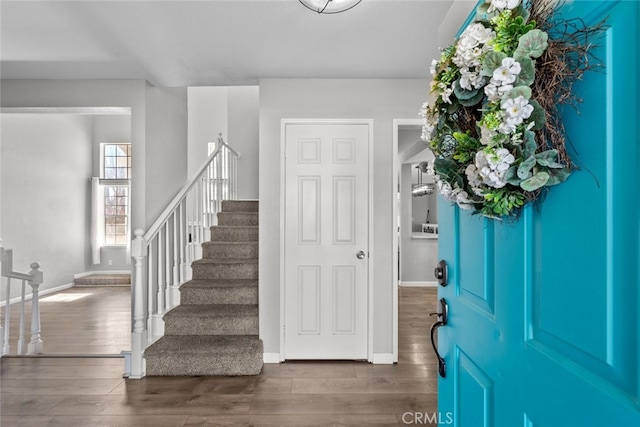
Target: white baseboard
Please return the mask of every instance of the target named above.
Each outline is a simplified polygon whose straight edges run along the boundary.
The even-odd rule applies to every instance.
[[[374,353],[372,359],[372,363],[375,364],[393,364],[394,362],[394,357],[393,353]]]
[[[120,274],[130,274],[133,272],[130,270],[98,270],[94,271],[90,271],[76,274],[74,274],[74,279],[85,277],[92,275],[99,275]]]
[[[435,281],[400,281],[398,286],[407,287],[437,287],[437,282]]]
[[[278,353],[263,353],[263,363],[272,364],[277,364],[281,363],[280,354]]]
[[[73,282],[67,284],[56,287],[42,290],[40,290],[39,295],[40,297],[63,290],[68,289],[74,286]],[[32,295],[30,286],[27,283],[26,288],[25,297],[25,301],[32,299]],[[22,300],[20,295],[16,297],[11,299],[10,300],[10,304],[18,303]],[[0,307],[4,307],[6,304],[6,300],[1,302],[0,303]],[[16,289],[12,286],[12,290]]]

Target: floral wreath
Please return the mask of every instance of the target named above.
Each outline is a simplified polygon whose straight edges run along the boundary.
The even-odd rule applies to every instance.
[[[589,69],[600,67],[591,63],[588,49],[592,46],[591,37],[602,29],[603,23],[589,29],[579,20],[550,22],[559,5],[549,2],[532,0],[527,7],[518,0],[486,0],[477,9],[475,19],[462,33],[454,44],[442,50],[440,59],[431,63],[431,93],[437,96],[434,104],[424,103],[420,112],[423,122],[422,140],[428,142],[435,156],[434,167],[440,195],[464,209],[469,209],[491,218],[516,217],[523,206],[542,197],[548,188],[566,181],[575,166],[567,154],[563,125],[556,106],[561,103],[575,105],[581,101],[571,91],[573,83]]]

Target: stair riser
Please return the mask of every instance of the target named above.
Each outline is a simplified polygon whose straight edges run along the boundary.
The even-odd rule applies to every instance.
[[[165,317],[165,335],[258,335],[258,315],[253,316],[234,316],[213,318],[201,317]]]
[[[243,287],[241,288],[214,288],[208,289],[204,288],[181,290],[181,304],[258,304],[258,291],[257,287]]]
[[[229,376],[244,375],[256,375],[260,374],[263,364],[263,355],[261,351],[254,354],[246,354],[240,355],[224,356],[213,358],[200,355],[180,354],[168,355],[161,357],[146,357],[146,376],[216,376],[225,375]]]
[[[193,279],[199,280],[202,279],[211,279],[215,280],[222,279],[258,279],[258,263],[244,263],[226,264],[222,263],[214,264],[198,264],[197,262],[192,264]]]
[[[225,201],[222,201],[222,212],[258,212],[259,206],[258,201],[243,200],[234,201],[236,200],[229,200]]]
[[[258,258],[258,247],[257,243],[235,244],[231,245],[220,242],[209,242],[202,245],[203,251],[203,258],[241,258],[254,259]]]
[[[258,226],[244,227],[226,227],[214,226],[210,228],[211,234],[211,240],[216,241],[230,241],[234,242],[251,241],[258,241]]]
[[[218,222],[218,226],[258,226],[258,213],[232,212],[220,212],[217,214]]]

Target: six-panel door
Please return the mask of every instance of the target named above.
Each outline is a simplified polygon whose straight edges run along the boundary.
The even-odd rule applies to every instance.
[[[285,268],[285,359],[367,359],[367,324],[368,218],[368,176],[369,126],[365,124],[289,124],[285,126],[286,161]]]

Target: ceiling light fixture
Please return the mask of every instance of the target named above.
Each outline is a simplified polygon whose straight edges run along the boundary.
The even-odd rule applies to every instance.
[[[360,0],[299,0],[299,2],[307,8],[311,10],[320,14],[333,14],[343,12],[348,10],[354,7],[362,1]]]

